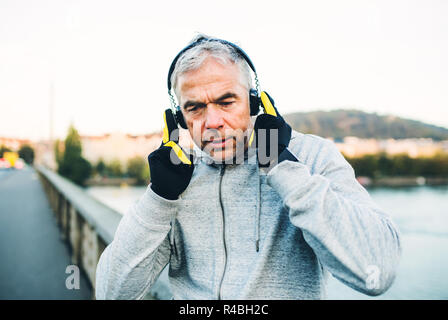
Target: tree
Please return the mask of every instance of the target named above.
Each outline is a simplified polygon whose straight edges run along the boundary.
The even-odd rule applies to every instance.
[[[62,155],[59,151],[56,154],[56,159],[58,162],[58,173],[65,177],[66,177],[75,183],[80,185],[84,185],[85,181],[89,178],[92,170],[92,166],[87,160],[82,157],[82,151],[81,140],[79,135],[76,129],[71,125],[68,132],[64,145],[64,150]]]
[[[347,160],[353,168],[355,172],[356,176],[361,176],[374,177],[378,172],[378,161],[376,156],[368,154],[361,157],[351,158],[347,158]]]
[[[120,177],[123,175],[123,171],[121,163],[119,159],[114,159],[108,164],[107,169],[108,174],[114,177]]]
[[[392,176],[393,174],[393,162],[389,156],[386,153],[382,152],[378,154],[378,158],[377,162],[378,170],[379,171],[381,175],[388,176]]]
[[[21,158],[28,164],[32,164],[34,161],[34,155],[35,157],[34,149],[30,146],[25,144],[21,146],[18,152],[20,158]]]
[[[127,165],[127,172],[129,176],[137,179],[137,183],[140,184],[144,184],[148,182],[149,182],[149,167],[147,163],[144,158],[137,156],[136,157],[129,159]]]
[[[95,170],[98,175],[102,176],[104,175],[106,170],[106,166],[102,158],[100,158],[95,167]]]
[[[353,168],[357,176],[367,176],[373,178],[378,178],[382,176],[387,176],[391,177],[396,176],[413,176],[436,177],[448,177],[448,153],[443,152],[439,152],[430,157],[425,157],[411,158],[408,154],[387,155],[384,153],[373,155],[365,155],[361,157],[354,158],[346,157],[346,159]]]
[[[56,163],[57,163],[59,167],[62,162],[63,152],[63,148],[61,148],[61,142],[58,138],[54,143],[54,151]]]
[[[10,151],[12,150],[7,147],[3,145],[0,147],[0,158],[4,158],[3,157],[4,152],[12,152]]]

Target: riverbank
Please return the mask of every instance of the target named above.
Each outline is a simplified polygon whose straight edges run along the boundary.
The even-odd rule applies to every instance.
[[[444,185],[448,185],[448,178],[442,177],[424,177],[420,176],[408,177],[403,176],[393,177],[384,177],[372,179],[368,177],[359,176],[357,179],[359,183],[365,187],[396,187],[417,186],[421,186],[425,185],[430,186]]]

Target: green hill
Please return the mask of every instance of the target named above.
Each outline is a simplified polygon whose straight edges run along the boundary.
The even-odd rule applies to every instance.
[[[335,139],[341,139],[346,136],[355,136],[361,138],[374,138],[381,139],[392,138],[396,139],[415,138],[431,138],[435,140],[448,140],[448,129],[413,120],[405,119],[389,115],[384,116],[373,113],[368,113],[361,111],[352,109],[348,110],[339,109],[332,111],[298,112],[284,115],[284,117],[294,130],[304,133],[310,133],[324,137],[332,137]]]

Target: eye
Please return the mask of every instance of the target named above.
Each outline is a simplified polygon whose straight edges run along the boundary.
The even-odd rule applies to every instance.
[[[226,101],[224,102],[220,102],[218,103],[222,106],[228,106],[234,103],[234,101]]]
[[[185,108],[187,112],[196,113],[200,111],[201,109],[205,108],[205,105],[203,104],[195,104],[188,106]]]

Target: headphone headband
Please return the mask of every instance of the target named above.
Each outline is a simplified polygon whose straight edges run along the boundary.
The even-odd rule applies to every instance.
[[[229,46],[233,48],[248,64],[251,69],[256,76],[256,70],[252,62],[246,53],[238,46],[228,41],[216,38],[211,38],[201,37],[195,41],[187,46],[178,53],[171,64],[168,75],[167,83],[168,87],[168,92],[170,92],[172,87],[171,80],[172,73],[173,73],[177,62],[182,55],[187,51],[192,48],[205,41],[215,41]]]

